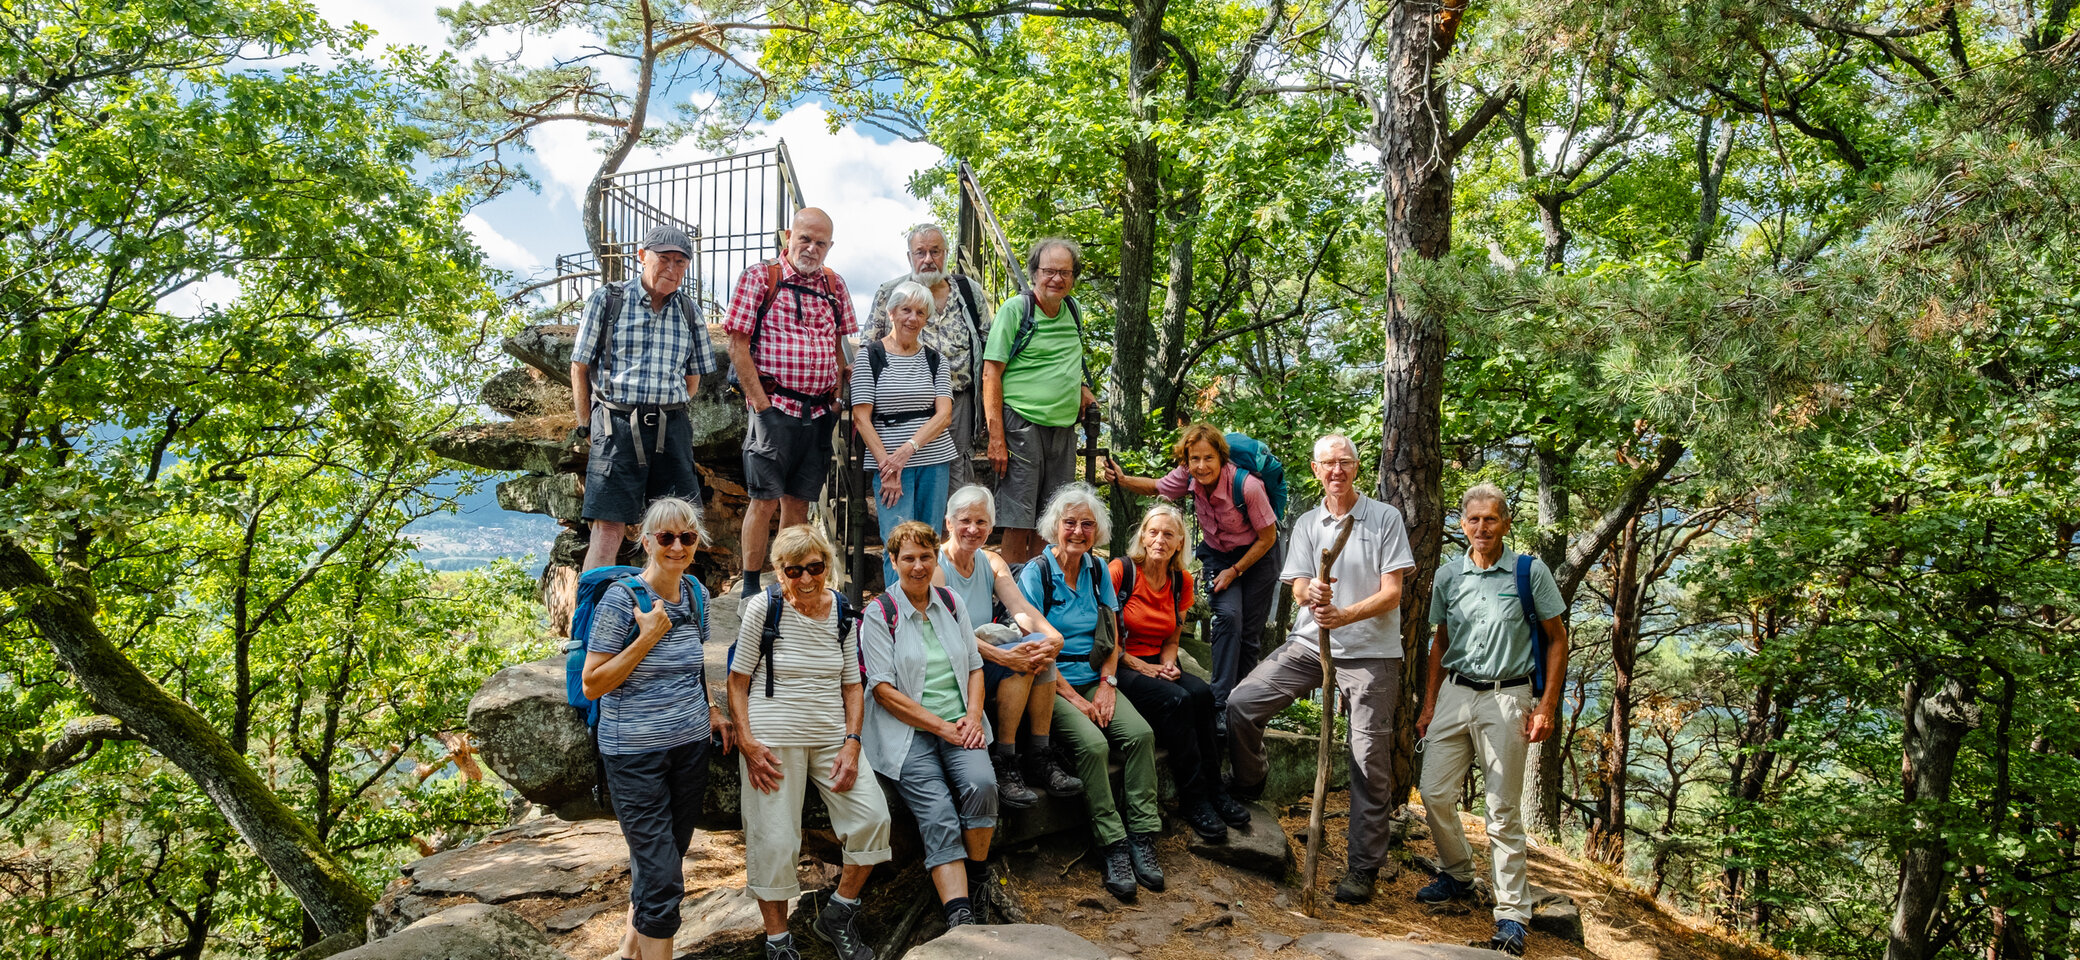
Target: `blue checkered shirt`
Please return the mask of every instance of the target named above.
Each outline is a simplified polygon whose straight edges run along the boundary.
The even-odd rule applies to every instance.
[[[682,312],[678,295],[666,298],[662,310],[651,310],[649,296],[636,277],[623,282],[622,315],[611,324],[611,343],[601,357],[602,323],[608,288],[604,285],[589,298],[572,351],[572,362],[589,364],[593,397],[621,405],[651,405],[684,403],[690,400],[683,377],[711,373],[718,369],[705,324],[699,321],[698,308],[691,324]]]

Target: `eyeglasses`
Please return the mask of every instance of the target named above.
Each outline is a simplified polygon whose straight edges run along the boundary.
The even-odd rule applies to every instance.
[[[1074,275],[1073,270],[1068,270],[1049,268],[1042,268],[1037,271],[1037,277],[1061,280],[1072,279]]]
[[[782,568],[782,572],[787,579],[797,579],[806,574],[810,576],[823,576],[827,569],[827,563],[821,559],[802,565],[787,565]]]
[[[1326,470],[1335,470],[1354,471],[1358,469],[1359,464],[1357,460],[1346,458],[1331,460],[1316,460],[1312,462]]]
[[[660,546],[669,547],[677,543],[682,543],[689,547],[696,547],[698,543],[698,534],[693,531],[674,532],[660,531],[652,534]]]

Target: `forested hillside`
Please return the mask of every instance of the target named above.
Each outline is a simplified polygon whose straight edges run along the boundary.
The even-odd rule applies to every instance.
[[[532,577],[507,563],[439,575],[414,560],[406,526],[452,506],[428,438],[473,417],[475,389],[522,310],[461,225],[472,206],[526,182],[529,138],[557,123],[597,127],[603,173],[641,144],[729,145],[748,119],[796,102],[945,151],[912,185],[952,217],[957,161],[973,163],[1014,246],[1056,233],[1080,239],[1111,449],[1140,474],[1168,466],[1168,440],[1198,418],[1265,440],[1287,460],[1301,502],[1317,496],[1299,463],[1322,432],[1348,432],[1369,461],[1362,485],[1406,514],[1416,559],[1403,608],[1411,664],[1426,640],[1431,575],[1459,551],[1458,493],[1493,480],[1517,498],[1513,544],[1555,570],[1576,636],[1560,730],[1534,764],[1535,826],[1545,839],[1606,863],[1648,894],[1788,953],[1818,958],[2064,958],[2080,952],[2080,212],[2080,25],[2073,0],[1548,0],[799,0],[779,4],[498,0],[445,12],[460,54],[377,48],[297,0],[18,0],[0,6],[0,592],[0,955],[44,958],[285,957],[324,933],[354,928],[397,865],[508,821],[507,795],[470,760],[462,708],[488,673],[548,652]],[[522,66],[468,45],[579,30],[636,59],[635,76]],[[1399,778],[1412,786],[1418,670],[1405,672]],[[191,309],[180,294],[209,280],[237,294]]]

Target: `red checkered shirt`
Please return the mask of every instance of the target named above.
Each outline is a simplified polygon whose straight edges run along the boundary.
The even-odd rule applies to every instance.
[[[768,288],[767,263],[756,263],[741,273],[723,326],[728,333],[749,335],[758,327],[752,360],[759,374],[791,390],[814,395],[836,390],[839,380],[836,336],[858,333],[859,326],[846,284],[835,272],[825,269],[821,278],[797,272],[785,258],[780,258],[782,288],[777,292],[761,326],[757,320],[758,307]],[[785,414],[796,417],[812,416],[836,406],[835,401],[807,411],[804,402],[769,392],[769,399]],[[828,293],[831,301],[786,289],[788,282]]]

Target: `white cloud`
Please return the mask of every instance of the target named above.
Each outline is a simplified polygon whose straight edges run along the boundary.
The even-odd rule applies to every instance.
[[[201,315],[207,307],[224,305],[236,300],[240,294],[240,286],[235,278],[220,274],[212,274],[159,300],[158,307],[169,315],[177,317],[190,318]]]
[[[543,267],[540,259],[525,247],[502,234],[479,215],[473,213],[466,216],[463,222],[491,265],[524,276]]]
[[[377,52],[388,46],[422,45],[436,50],[445,48],[448,32],[436,15],[437,4],[416,0],[313,0],[318,13],[328,23],[341,27],[353,22],[364,23],[376,32],[371,48]]]

